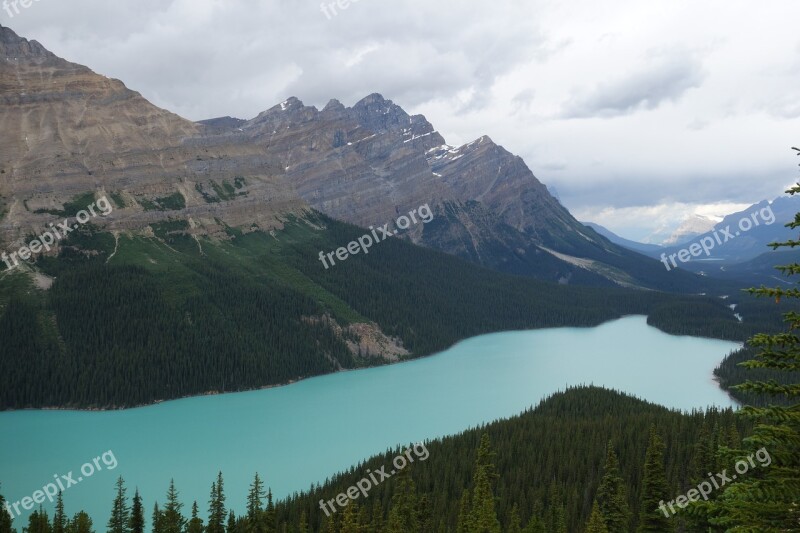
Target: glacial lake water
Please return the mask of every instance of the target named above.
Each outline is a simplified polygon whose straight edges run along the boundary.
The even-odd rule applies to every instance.
[[[118,465],[110,471],[101,458],[100,470],[64,491],[65,509],[70,516],[82,508],[91,514],[96,531],[104,531],[110,513],[115,479],[124,476],[130,497],[138,486],[149,518],[155,499],[162,503],[171,477],[175,480],[187,513],[195,499],[205,517],[210,488],[219,470],[223,471],[228,506],[238,513],[244,511],[246,491],[257,471],[278,498],[299,491],[374,454],[394,446],[457,433],[485,422],[518,414],[546,396],[572,385],[592,384],[620,390],[669,407],[687,410],[713,405],[725,407],[735,404],[712,380],[712,370],[738,344],[716,340],[668,335],[647,325],[645,316],[630,316],[590,329],[569,328],[493,334],[465,340],[442,354],[402,364],[319,377],[288,386],[259,391],[185,399],[132,410],[111,412],[31,411],[0,413],[0,493],[13,503],[72,471],[75,482],[81,477],[81,466],[110,450]],[[19,532],[27,524],[28,510],[13,522]],[[52,506],[46,500],[44,506],[52,517]]]

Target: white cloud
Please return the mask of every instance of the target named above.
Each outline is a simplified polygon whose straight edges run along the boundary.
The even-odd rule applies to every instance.
[[[754,202],[778,196],[797,175],[789,147],[798,144],[800,65],[796,21],[800,19],[800,2],[777,0],[755,6],[750,1],[620,0],[600,3],[588,0],[508,0],[502,3],[473,0],[361,0],[328,21],[317,0],[43,0],[6,23],[25,37],[36,38],[57,54],[122,80],[158,105],[195,120],[227,115],[249,118],[292,95],[321,108],[332,97],[350,105],[365,95],[378,91],[413,113],[424,113],[451,143],[467,142],[486,134],[526,160],[540,179],[558,190],[565,205],[578,212],[588,209]],[[646,213],[627,222],[633,228],[647,225]]]

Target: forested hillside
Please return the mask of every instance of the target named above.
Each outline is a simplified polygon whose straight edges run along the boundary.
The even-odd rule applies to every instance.
[[[738,446],[742,435],[750,430],[749,424],[726,409],[684,414],[603,389],[586,387],[555,394],[522,415],[424,444],[429,454],[425,461],[416,461],[403,472],[373,487],[368,495],[327,518],[318,502],[332,499],[391,461],[403,451],[401,447],[370,459],[309,492],[275,503],[266,494],[270,479],[254,481],[247,504],[224,500],[224,472],[215,481],[208,502],[180,502],[179,487],[163,488],[167,496],[156,509],[153,533],[202,533],[233,533],[260,532],[392,533],[471,532],[478,529],[464,529],[470,521],[485,521],[500,527],[491,531],[545,533],[584,532],[595,498],[617,511],[623,526],[617,531],[634,532],[646,513],[641,506],[646,453],[654,438],[665,446],[656,461],[662,466],[646,474],[663,478],[665,500],[686,492],[708,475],[728,466],[714,455],[719,446]],[[66,494],[65,511],[51,523],[46,515],[34,513],[27,524],[28,533],[90,533],[92,527],[70,504]],[[108,492],[110,524],[120,524],[114,533],[142,533],[149,530],[143,511],[133,500],[134,521],[118,510],[130,510],[131,494]],[[691,521],[685,512],[665,522],[671,528],[679,525],[698,532],[701,524]],[[0,533],[10,531],[0,518]],[[103,524],[95,523],[94,531],[103,531]],[[129,479],[127,487],[134,487],[136,480]],[[19,532],[27,525],[15,524]]]
[[[6,355],[0,361],[0,408],[51,407],[125,407],[191,395],[258,388],[343,369],[383,363],[392,358],[370,352],[350,325],[370,323],[387,342],[397,342],[409,357],[429,355],[465,338],[494,331],[567,326],[592,326],[628,314],[651,314],[650,323],[668,332],[742,340],[756,331],[750,321],[740,325],[721,298],[684,296],[625,289],[564,286],[498,273],[454,257],[393,239],[327,270],[318,262],[318,251],[335,249],[361,236],[365,230],[310,213],[307,219],[287,220],[283,230],[271,234],[228,229],[229,241],[190,235],[183,220],[152,225],[152,235],[110,234],[89,226],[73,233],[58,258],[40,258],[36,271],[55,279],[49,291],[35,288],[27,272],[4,272],[0,281],[0,342]]]

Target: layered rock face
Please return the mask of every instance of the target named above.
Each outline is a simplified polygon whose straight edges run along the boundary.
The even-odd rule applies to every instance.
[[[54,56],[35,41],[29,41],[0,26],[0,230],[0,238],[9,243],[40,229],[70,200],[87,193],[113,195],[118,209],[102,222],[111,230],[137,231],[166,218],[188,218],[193,233],[224,236],[225,224],[249,230],[278,228],[286,214],[301,214],[309,208],[360,226],[382,225],[426,203],[437,213],[435,224],[413,226],[407,238],[503,270],[563,281],[588,265],[571,259],[590,256],[595,263],[621,253],[619,248],[573,219],[522,161],[485,136],[461,147],[450,146],[423,116],[413,116],[376,93],[349,108],[334,99],[320,111],[292,98],[247,121],[228,117],[193,123],[154,106],[121,83]]]

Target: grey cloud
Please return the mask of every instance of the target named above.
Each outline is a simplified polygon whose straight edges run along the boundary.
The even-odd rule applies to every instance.
[[[587,118],[598,117],[607,118],[630,114],[642,109],[651,110],[668,101],[676,101],[689,89],[699,87],[702,83],[704,76],[701,64],[695,58],[681,54],[671,57],[654,57],[649,65],[642,70],[631,74],[616,81],[599,85],[587,95],[569,102],[563,114],[563,118]]]

